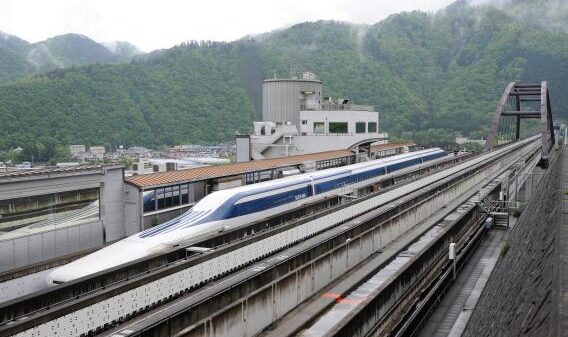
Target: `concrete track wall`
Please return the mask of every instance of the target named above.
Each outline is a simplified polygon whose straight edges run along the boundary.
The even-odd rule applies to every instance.
[[[554,327],[559,323],[555,321],[554,303],[560,296],[554,289],[553,282],[555,273],[557,273],[557,256],[561,247],[566,248],[566,243],[557,239],[559,212],[558,202],[560,186],[559,182],[561,159],[555,160],[551,155],[550,166],[535,190],[527,207],[506,239],[510,246],[506,255],[500,257],[463,334],[466,337],[489,336],[564,336],[567,331],[557,331]]]

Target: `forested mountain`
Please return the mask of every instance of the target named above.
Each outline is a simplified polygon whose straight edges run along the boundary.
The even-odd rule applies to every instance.
[[[140,50],[127,42],[113,42],[101,44],[85,36],[76,34],[65,34],[32,44],[18,37],[0,32],[0,84],[16,80],[28,75],[34,75],[57,69],[69,67],[100,63],[117,63],[130,61],[135,56],[143,54]]]
[[[16,36],[11,35],[0,31],[0,48],[8,50],[12,52],[19,53],[29,46],[28,42]]]
[[[393,15],[381,22],[370,26],[325,21],[299,24],[284,30],[241,39],[232,43],[191,42],[125,64],[93,65],[55,71],[0,87],[0,149],[20,146],[40,157],[52,157],[58,145],[76,143],[132,146],[231,141],[236,130],[243,132],[251,130],[253,119],[260,117],[262,80],[275,76],[289,77],[291,67],[297,71],[313,71],[322,77],[326,96],[346,97],[361,104],[372,104],[381,114],[381,128],[397,137],[413,138],[428,144],[447,145],[453,142],[454,131],[478,136],[486,133],[500,96],[507,83],[514,80],[534,81],[549,80],[555,116],[567,112],[568,34],[523,21],[498,8],[487,6],[471,7],[463,0],[435,14],[416,12]]]
[[[136,56],[144,54],[140,49],[128,42],[122,41],[114,41],[102,43],[105,47],[122,60],[129,60]]]
[[[26,41],[15,36],[0,32],[0,84],[18,79],[26,75],[31,72],[31,66],[22,55],[30,44]]]
[[[514,17],[527,23],[552,31],[560,31],[568,33],[568,2],[564,0],[549,0],[545,1],[539,0],[489,0],[489,4],[493,5],[501,9],[505,10]],[[470,2],[475,4],[477,0],[470,0]]]

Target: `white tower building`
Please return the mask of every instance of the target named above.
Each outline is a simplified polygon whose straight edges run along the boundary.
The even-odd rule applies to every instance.
[[[357,150],[361,147],[372,143],[383,144],[387,142],[388,134],[379,132],[379,115],[372,106],[356,105],[345,99],[334,100],[330,97],[322,97],[322,83],[314,73],[305,72],[299,78],[283,79],[271,79],[263,81],[263,120],[259,122],[254,122],[254,133],[250,135],[237,135],[237,162],[303,154],[342,149],[352,149]]]

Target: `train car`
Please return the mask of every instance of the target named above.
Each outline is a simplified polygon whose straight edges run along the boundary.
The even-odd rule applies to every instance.
[[[216,235],[225,230],[237,228],[296,208],[327,197],[331,194],[342,194],[349,193],[376,180],[382,176],[446,156],[446,152],[438,148],[434,148],[361,163],[304,174],[215,192],[208,195],[202,199],[183,215],[129,237],[57,269],[48,276],[48,283],[55,284],[66,282],[133,261],[148,256],[160,254],[197,243]]]

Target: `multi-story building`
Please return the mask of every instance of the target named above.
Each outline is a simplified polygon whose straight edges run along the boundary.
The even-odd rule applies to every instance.
[[[105,152],[105,147],[103,146],[90,146],[89,149],[89,154],[92,158],[97,160],[101,160],[104,158]]]
[[[69,148],[71,157],[83,159],[85,157],[86,151],[85,145],[69,145]]]
[[[263,120],[259,122],[254,122],[254,133],[250,135],[237,135],[237,161],[241,162],[246,161],[285,156],[306,154],[324,151],[344,149],[357,149],[364,146],[368,148],[371,143],[382,144],[387,142],[388,134],[379,132],[379,113],[371,106],[353,104],[347,99],[334,100],[330,97],[322,97],[322,83],[314,73],[303,73],[300,78],[282,79],[268,79],[263,82]]]

